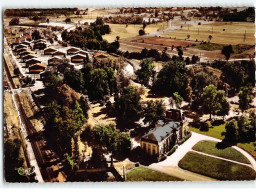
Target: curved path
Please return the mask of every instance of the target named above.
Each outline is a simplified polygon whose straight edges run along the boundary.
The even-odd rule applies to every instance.
[[[183,144],[177,148],[177,149],[172,155],[167,157],[164,161],[156,163],[151,164],[149,167],[150,168],[158,170],[174,176],[177,176],[183,179],[187,180],[206,181],[213,180],[215,179],[211,178],[198,174],[193,173],[189,171],[184,170],[178,167],[178,164],[181,159],[185,156],[187,152],[192,151],[192,147],[197,143],[200,141],[205,140],[220,142],[222,140],[208,136],[193,132],[191,132],[192,136]],[[256,162],[254,158],[249,154],[247,152],[236,146],[232,146],[232,147],[240,152],[250,161],[251,165],[247,165],[254,169],[256,172]],[[232,161],[232,162],[240,164],[239,162]],[[228,161],[230,160],[226,159],[224,159]]]

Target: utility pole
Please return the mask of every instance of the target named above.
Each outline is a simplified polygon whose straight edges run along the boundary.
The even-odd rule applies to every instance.
[[[244,35],[244,41],[243,39],[244,43],[246,39],[246,29]]]
[[[212,35],[213,33],[213,26],[212,28]]]
[[[198,29],[198,36],[199,34],[199,27]]]

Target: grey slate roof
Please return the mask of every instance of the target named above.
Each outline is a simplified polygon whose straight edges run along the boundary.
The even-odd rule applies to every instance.
[[[170,121],[163,125],[163,121],[159,121],[158,126],[157,126],[153,129],[149,131],[147,135],[142,136],[142,140],[148,140],[154,142],[160,142],[167,137],[172,133],[174,129],[177,131],[181,124],[182,123],[174,121]]]

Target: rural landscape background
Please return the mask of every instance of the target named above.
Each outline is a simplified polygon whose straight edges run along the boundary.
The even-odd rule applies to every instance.
[[[44,9],[4,9],[3,23],[4,33],[3,47],[4,71],[3,77],[4,95],[4,174],[6,182],[94,182],[104,181],[108,182],[119,181],[193,181],[256,180],[256,147],[255,116],[256,107],[255,68],[255,7],[169,7],[165,8],[82,8]]]

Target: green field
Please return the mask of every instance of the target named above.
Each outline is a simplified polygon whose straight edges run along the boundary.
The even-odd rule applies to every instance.
[[[189,130],[198,133],[213,137],[223,140],[224,136],[221,135],[222,132],[225,132],[225,124],[227,123],[217,126],[212,126],[210,122],[209,121],[207,122],[209,125],[209,131],[200,131],[199,128],[194,128],[196,127],[189,126]],[[248,152],[256,159],[256,148],[253,144],[256,142],[251,142],[249,143],[238,143],[237,146],[243,149]]]
[[[185,156],[179,163],[179,167],[196,173],[221,180],[255,180],[256,176],[256,172],[251,168],[238,164],[218,159],[215,158],[202,155],[192,152],[188,152]]]
[[[209,121],[207,122],[209,126],[209,131],[200,131],[199,128],[194,128],[196,127],[189,126],[189,130],[193,131],[197,133],[203,134],[209,136],[217,138],[222,140],[225,137],[220,134],[223,132],[225,132],[225,124],[224,124],[217,126],[212,126],[210,122]]]
[[[126,181],[182,181],[182,180],[176,177],[171,176],[161,172],[153,170],[144,167],[141,167],[134,169],[128,172],[126,176]]]
[[[230,44],[234,45],[239,44],[245,44],[252,45],[255,43],[255,39],[254,35],[255,31],[255,25],[254,23],[244,22],[216,22],[212,23],[199,25],[197,23],[194,25],[189,27],[189,30],[186,24],[183,29],[168,32],[162,36],[165,37],[175,37],[178,39],[183,39],[187,38],[187,35],[191,35],[189,40],[208,41],[209,39],[209,35],[212,35],[211,43],[224,44]],[[246,38],[244,42],[244,34],[246,30]]]
[[[231,147],[228,147],[224,149],[218,149],[216,146],[216,144],[219,142],[209,141],[201,141],[194,146],[193,145],[193,150],[194,150],[208,154],[224,158],[240,162],[250,164],[250,163],[246,157],[238,151],[235,149]]]

